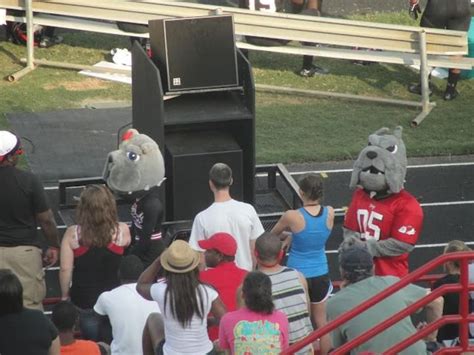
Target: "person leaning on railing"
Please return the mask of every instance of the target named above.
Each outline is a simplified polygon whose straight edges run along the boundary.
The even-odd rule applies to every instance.
[[[343,242],[339,251],[339,263],[342,280],[341,290],[327,301],[327,313],[329,322],[349,311],[373,296],[400,280],[393,276],[374,276],[374,266],[372,256],[363,244],[350,245]],[[333,347],[336,348],[346,343],[372,328],[384,320],[393,316],[427,295],[427,290],[418,286],[410,284],[398,292],[373,306],[364,312],[343,324],[332,332]],[[386,330],[373,337],[353,350],[353,354],[365,351],[371,351],[377,353],[382,353],[389,348],[412,335],[417,331],[410,318],[406,317]],[[430,323],[442,317],[443,298],[439,297],[425,305],[427,322]],[[427,353],[427,346],[423,341],[419,341],[404,350],[401,354],[408,355],[418,355]],[[436,332],[433,332],[426,341],[431,342],[436,339]]]

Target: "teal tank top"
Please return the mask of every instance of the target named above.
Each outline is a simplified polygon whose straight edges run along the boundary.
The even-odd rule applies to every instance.
[[[330,235],[331,231],[326,224],[328,212],[328,208],[321,206],[321,209],[317,216],[313,216],[301,207],[298,211],[303,215],[305,222],[305,226],[303,230],[292,235],[292,242],[287,265],[292,268],[296,269],[302,273],[307,278],[320,276],[328,273],[328,264],[325,252],[325,245]]]

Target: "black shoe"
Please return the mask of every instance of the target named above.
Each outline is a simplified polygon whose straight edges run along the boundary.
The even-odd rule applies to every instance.
[[[417,84],[411,84],[408,86],[408,90],[409,92],[414,94],[421,95],[421,84],[419,83]],[[433,86],[430,82],[429,84],[429,96],[431,96],[433,92]]]
[[[316,75],[325,75],[329,73],[330,72],[326,69],[315,65],[311,65],[311,66],[309,69],[303,68],[300,70],[298,74],[303,77],[312,77]]]
[[[59,36],[46,37],[45,35],[40,41],[38,45],[41,48],[48,48],[55,45],[59,44],[63,42],[63,37]]]
[[[448,86],[447,86],[443,97],[445,101],[450,101],[456,98],[459,94],[455,87],[448,84]]]

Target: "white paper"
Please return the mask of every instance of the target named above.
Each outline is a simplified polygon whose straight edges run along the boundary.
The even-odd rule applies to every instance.
[[[131,85],[132,81],[131,76],[131,67],[129,66],[121,65],[105,61],[102,61],[95,64],[94,66],[103,68],[120,69],[124,69],[129,71],[129,73],[112,73],[96,72],[89,70],[84,70],[79,72],[79,74],[111,81],[119,82]]]
[[[96,72],[88,70],[84,70],[79,72],[79,74],[83,75],[111,81],[119,82],[131,85],[132,84],[131,73],[131,66],[121,65],[105,61],[102,61],[95,64],[94,66],[105,68],[120,69],[124,69],[129,71],[129,73],[110,73]],[[167,100],[175,98],[181,95],[165,95],[162,100]]]
[[[5,25],[6,23],[6,9],[0,9],[0,25]]]

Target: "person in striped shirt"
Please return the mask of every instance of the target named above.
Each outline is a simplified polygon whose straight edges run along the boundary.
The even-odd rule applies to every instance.
[[[313,329],[310,318],[309,307],[310,304],[307,289],[307,284],[306,280],[302,274],[294,269],[279,264],[284,255],[284,251],[280,239],[265,231],[256,241],[255,253],[256,257],[258,270],[264,273],[270,277],[272,284],[272,292],[275,308],[286,314],[289,324],[289,341],[290,345],[304,338],[311,333]],[[297,354],[312,354],[313,350],[312,345],[308,345],[300,350]]]

